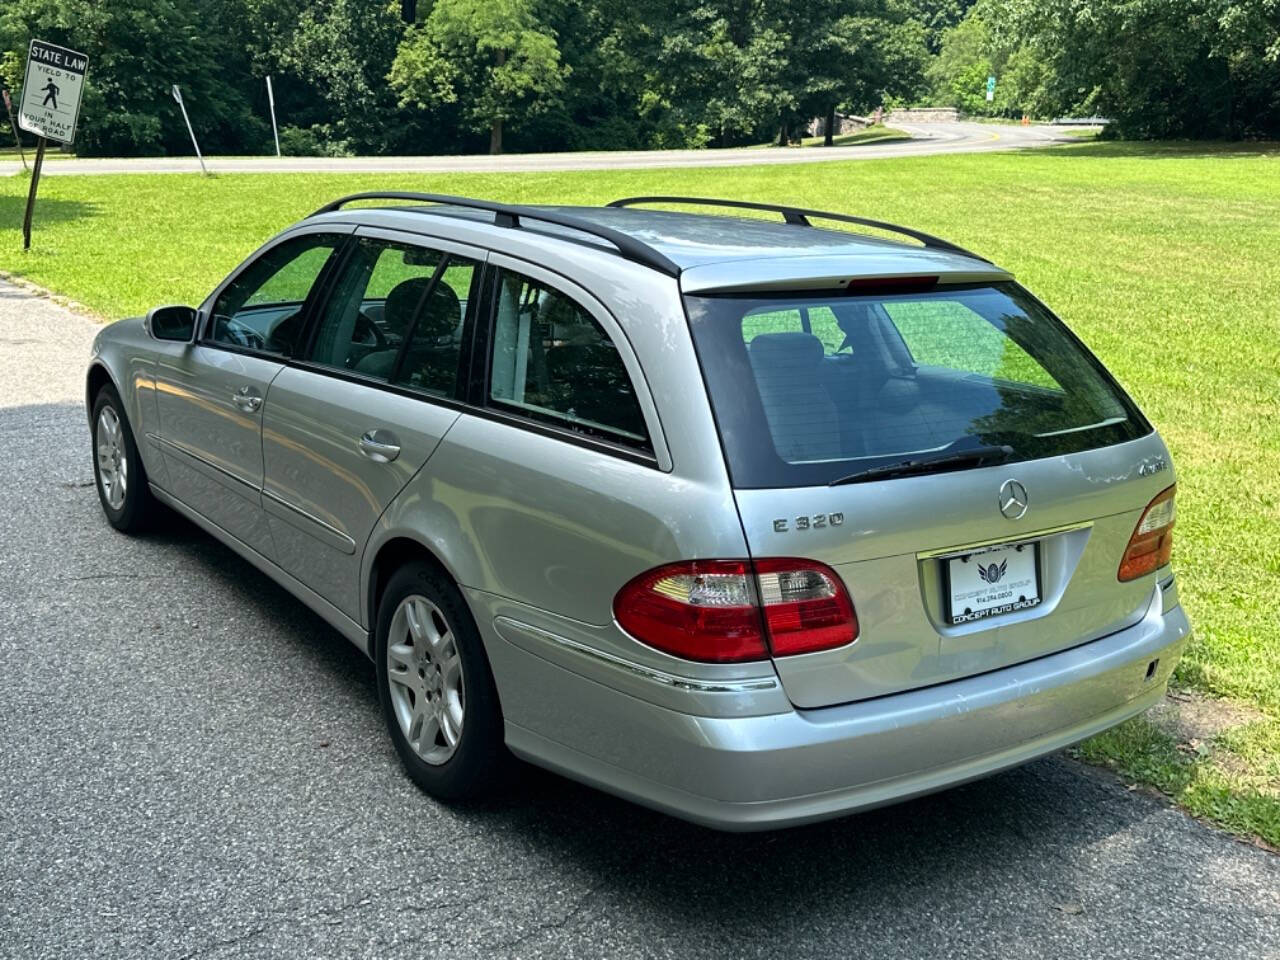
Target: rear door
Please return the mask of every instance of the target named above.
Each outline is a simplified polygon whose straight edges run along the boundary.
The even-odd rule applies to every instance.
[[[270,386],[294,350],[327,268],[347,238],[340,228],[298,230],[258,253],[220,287],[208,301],[201,338],[160,360],[156,372],[160,438],[166,459],[168,491],[265,557],[275,555],[262,510],[263,464],[261,430],[264,401]]]
[[[457,417],[465,325],[479,281],[484,251],[462,245],[373,228],[361,228],[321,310],[302,358],[278,374],[267,397],[262,446],[265,463],[264,507],[281,566],[354,619],[364,620],[358,589],[361,554],[375,522],[392,499],[428,459]]]
[[[1071,335],[1036,302],[1013,285],[942,287],[918,291],[887,288],[882,294],[688,298],[690,318],[720,427],[750,551],[756,557],[803,557],[827,563],[841,576],[855,604],[861,635],[847,647],[775,661],[790,699],[801,707],[815,707],[897,692],[1009,666],[1105,635],[1139,620],[1153,591],[1152,577],[1120,584],[1116,571],[1141,510],[1172,481],[1163,445],[1122,392]],[[905,462],[930,460],[937,466],[900,466]]]

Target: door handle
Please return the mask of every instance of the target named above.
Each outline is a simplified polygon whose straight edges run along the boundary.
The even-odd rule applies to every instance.
[[[256,412],[262,406],[262,397],[251,387],[246,385],[239,388],[233,395],[233,402],[240,410],[250,413]]]
[[[365,432],[358,441],[358,446],[362,454],[375,462],[386,463],[393,461],[400,455],[401,449],[397,437],[389,431],[376,429]]]

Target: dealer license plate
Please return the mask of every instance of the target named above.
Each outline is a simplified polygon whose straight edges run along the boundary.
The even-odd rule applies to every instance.
[[[945,562],[949,620],[953,624],[962,624],[1038,606],[1041,600],[1037,541],[995,546],[948,558]]]

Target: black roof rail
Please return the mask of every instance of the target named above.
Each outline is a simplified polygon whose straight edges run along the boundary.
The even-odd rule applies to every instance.
[[[544,209],[448,195],[400,191],[357,193],[339,198],[314,211],[310,216],[337,211],[351,202],[367,200],[400,200],[453,206],[493,212],[495,225],[510,228],[520,228],[524,219],[556,225],[596,237],[611,243],[622,257],[673,277],[679,276],[679,266],[655,249],[630,235],[579,217]]]
[[[671,196],[641,196],[615,200],[607,205],[616,208],[655,203],[713,206],[756,210],[781,214],[786,223],[801,226],[813,226],[809,218],[817,218],[861,225],[907,236],[919,241],[927,248],[935,249],[958,254],[984,262],[991,263],[988,259],[943,239],[914,229],[891,223],[840,213],[772,204],[735,200]]]

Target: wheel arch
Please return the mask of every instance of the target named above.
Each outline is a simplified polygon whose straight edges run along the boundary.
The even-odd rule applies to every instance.
[[[105,363],[100,360],[94,360],[89,366],[86,376],[86,416],[92,421],[93,406],[98,394],[104,386],[109,385],[113,387],[121,398],[121,402],[124,403],[124,397],[117,382]]]
[[[369,638],[369,655],[373,658],[376,639],[378,606],[387,584],[397,569],[410,562],[419,561],[430,564],[460,587],[457,578],[432,548],[420,540],[404,535],[395,535],[378,545],[370,564],[365,591],[365,612]]]

